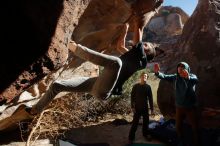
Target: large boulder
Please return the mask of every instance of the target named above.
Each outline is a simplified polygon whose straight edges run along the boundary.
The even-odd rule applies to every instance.
[[[178,62],[183,61],[188,62],[191,67],[192,72],[198,75],[199,81],[197,88],[198,101],[199,105],[200,121],[203,126],[212,127],[220,127],[220,95],[219,90],[220,86],[219,82],[220,78],[220,58],[218,57],[220,54],[220,43],[218,34],[219,34],[218,30],[215,27],[218,21],[219,15],[215,11],[215,7],[209,3],[209,0],[200,0],[194,12],[190,18],[184,26],[183,32],[180,39],[178,41],[173,47],[178,51],[173,54],[167,61],[170,66],[163,70],[166,73],[176,73],[176,66]],[[170,84],[164,81],[161,81],[158,91],[158,104],[160,108],[162,113],[166,116],[174,116],[175,110],[174,102],[173,85]]]
[[[146,27],[147,30],[156,35],[159,36],[165,37],[168,36],[180,35],[182,32],[183,27],[189,17],[181,8],[177,7],[167,6],[163,6],[165,7],[161,7],[161,8],[157,14],[152,17],[150,21]]]
[[[167,34],[176,35],[181,34],[182,28],[183,30],[183,25],[181,17],[182,16],[176,13],[171,13],[173,14],[169,14],[167,17],[166,21],[167,23],[165,27],[165,30]]]
[[[161,3],[157,4],[158,0],[117,0],[113,1],[105,0],[76,0],[72,1],[56,0],[42,0],[36,1],[30,0],[19,2],[15,1],[5,2],[5,10],[3,20],[5,19],[3,36],[5,36],[1,44],[5,47],[6,54],[10,54],[11,62],[7,61],[7,55],[2,55],[1,60],[1,69],[0,104],[0,123],[2,129],[8,128],[4,126],[10,118],[5,120],[4,119],[12,114],[21,103],[31,106],[37,102],[42,95],[47,90],[49,85],[55,80],[64,79],[68,79],[75,76],[87,76],[91,77],[98,76],[99,70],[98,66],[89,63],[73,55],[68,49],[68,44],[71,39],[92,49],[101,52],[100,48],[108,49],[111,54],[111,49],[115,49],[114,45],[122,31],[119,27],[110,27],[113,26],[122,26],[126,23],[129,23],[132,29],[133,22],[138,18],[142,29],[155,12],[155,8],[159,7]],[[20,37],[11,37],[11,34],[18,34]],[[3,103],[2,98],[6,99],[8,104]],[[103,29],[105,33],[103,36]],[[131,28],[129,31],[133,31]],[[99,32],[102,32],[101,36]],[[104,47],[99,47],[100,45]]]
[[[161,14],[164,16],[174,13],[179,14],[181,17],[182,23],[185,24],[189,18],[189,15],[183,10],[179,7],[167,6],[163,6],[159,11],[159,12],[155,17],[158,15],[162,15]]]
[[[72,38],[77,42],[95,50],[102,52],[104,51],[110,54],[115,53],[115,55],[121,55],[116,52],[116,46],[117,40],[122,32],[122,27],[120,26],[128,22],[129,26],[129,32],[133,32],[134,20],[140,21],[141,30],[143,29],[150,19],[155,13],[155,9],[157,4],[157,0],[139,0],[135,1],[131,0],[115,0],[114,2],[109,0],[93,0],[89,5],[80,19],[79,24],[74,31]]]
[[[72,1],[56,0],[44,0],[34,1],[32,0],[19,2],[15,0],[10,1],[4,1],[2,10],[3,30],[2,34],[3,38],[1,44],[4,48],[4,55],[2,52],[0,59],[1,74],[0,81],[0,103],[3,98],[9,102],[25,90],[48,74],[61,68],[67,61],[72,60],[66,58],[72,58],[72,53],[70,56],[67,47],[68,42],[72,39],[79,43],[101,52],[98,48],[106,49],[111,53],[117,40],[118,35],[120,35],[121,31],[120,27],[109,29],[109,27],[119,24],[123,24],[126,22],[131,23],[134,15],[133,14],[141,16],[141,20],[144,19],[142,26],[149,20],[154,13],[154,10],[157,6],[156,0],[139,0],[135,1],[131,0],[116,0],[112,1],[108,0],[76,0]],[[74,61],[79,60],[74,67],[79,66],[83,61],[75,57]],[[95,32],[103,32],[102,29],[105,32],[100,35]]]
[[[5,98],[9,102],[23,91],[41,79],[51,71],[59,69],[66,61],[68,57],[68,50],[67,45],[71,37],[71,35],[77,23],[79,18],[84,11],[90,0],[85,1],[77,0],[73,1],[55,0],[26,0],[22,1],[12,0],[10,1],[3,1],[1,11],[2,25],[2,30],[1,35],[3,36],[1,40],[2,50],[4,50],[0,57],[0,83],[0,99]]]
[[[160,16],[158,17],[152,18],[147,27],[148,29],[157,35],[164,35],[165,34],[165,30],[164,29],[166,25],[165,20],[165,18]]]

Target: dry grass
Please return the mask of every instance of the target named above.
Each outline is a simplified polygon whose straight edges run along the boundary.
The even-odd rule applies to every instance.
[[[113,96],[110,100],[105,102],[97,100],[97,99],[87,94],[71,93],[65,95],[60,98],[56,99],[36,118],[33,121],[29,127],[29,132],[30,132],[27,143],[28,146],[33,144],[37,139],[42,138],[47,138],[56,139],[61,136],[62,136],[65,131],[73,128],[91,125],[98,123],[102,120],[106,120],[117,117],[117,115],[122,115],[120,116],[125,117],[130,114],[131,116],[130,101],[130,94],[133,84],[136,83],[140,75],[141,71],[136,73],[125,83],[124,87],[124,92],[122,96]],[[156,103],[156,93],[158,86],[159,81],[154,78],[152,74],[150,74],[149,83],[151,85],[154,97],[154,102],[156,114],[160,113]]]
[[[110,117],[104,115],[118,115],[116,114],[125,115],[131,113],[129,102],[122,100],[118,98],[113,98],[107,102],[102,102],[93,97],[91,97],[85,94],[75,94],[71,93],[66,95],[61,98],[56,99],[36,118],[33,121],[29,126],[29,132],[30,132],[27,143],[28,146],[33,144],[37,139],[42,138],[47,138],[56,139],[61,136],[62,136],[65,131],[73,128],[91,125],[97,123],[105,117]]]

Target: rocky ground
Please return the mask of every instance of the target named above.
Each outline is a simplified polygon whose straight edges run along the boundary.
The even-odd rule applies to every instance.
[[[82,127],[74,128],[65,132],[61,139],[66,142],[58,141],[60,140],[53,141],[53,142],[48,139],[44,139],[38,140],[32,145],[40,146],[44,146],[55,145],[58,143],[69,144],[71,143],[77,145],[90,145],[98,145],[102,146],[106,145],[113,146],[123,146],[127,144],[128,144],[128,135],[131,125],[132,116],[131,114],[124,117],[120,115],[115,116],[111,118],[109,117],[112,115],[108,115],[103,119],[98,122],[99,123],[94,123],[89,125],[85,125]],[[2,134],[1,137],[0,145],[9,146],[23,146],[27,143],[23,142],[22,141],[21,136],[19,130],[18,130],[13,133],[10,133],[11,138],[9,140],[6,132],[3,136]],[[150,144],[150,143],[155,144],[161,144],[163,143],[158,140],[153,138],[151,142],[145,139],[142,135],[142,120],[140,120],[139,126],[136,135],[135,143]],[[158,114],[158,115],[149,117],[152,120],[159,120],[162,116]],[[3,138],[7,137],[7,139]]]

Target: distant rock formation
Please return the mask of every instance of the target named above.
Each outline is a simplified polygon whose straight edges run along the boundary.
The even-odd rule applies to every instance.
[[[168,60],[172,57],[175,57],[176,55],[180,50],[181,49],[176,48],[176,44],[178,40],[181,36],[184,25],[187,21],[189,17],[181,8],[169,6],[162,6],[158,13],[154,15],[146,26],[144,30],[144,34],[143,37],[144,41],[149,41],[160,48],[160,49],[164,51],[164,53],[156,58],[154,61],[160,63],[163,70],[169,68]]]
[[[157,14],[151,18],[151,19],[145,28],[145,40],[147,40],[153,42],[159,42],[165,39],[173,36],[180,35],[182,32],[183,27],[189,17],[181,8],[168,6],[163,6],[165,7],[161,7],[161,8]]]

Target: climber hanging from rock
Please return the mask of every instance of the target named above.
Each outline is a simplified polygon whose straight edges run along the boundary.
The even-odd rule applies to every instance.
[[[90,49],[83,45],[77,44],[72,40],[69,44],[69,50],[73,52],[77,56],[82,59],[104,67],[102,73],[97,77],[76,77],[68,80],[54,81],[46,92],[41,98],[38,103],[31,107],[27,107],[24,105],[19,106],[17,110],[13,113],[11,117],[14,120],[3,119],[0,123],[0,131],[10,126],[10,125],[25,119],[31,119],[37,114],[44,110],[47,105],[52,101],[57,94],[64,91],[73,92],[85,92],[90,94],[99,99],[104,100],[108,99],[112,94],[121,94],[123,85],[126,80],[134,73],[139,70],[146,68],[147,62],[151,61],[155,57],[157,53],[157,48],[152,47],[150,43],[146,43],[142,42],[143,24],[140,20],[143,20],[139,17],[134,17],[136,18],[131,20],[135,23],[133,23],[133,33],[134,31],[133,40],[133,46],[130,50],[126,48],[125,44],[125,40],[129,28],[129,24],[127,23],[115,27],[121,31],[116,40],[116,48],[123,54],[119,57],[101,53],[99,52],[106,52],[101,50],[94,50]]]
[[[115,85],[122,85],[122,81],[127,80],[124,78],[128,78],[135,72],[146,67],[147,62],[151,60],[156,56],[156,52],[155,48],[150,47],[145,43],[141,43],[142,36],[139,29],[136,33],[134,39],[135,44],[133,48],[119,57],[117,57],[97,52],[79,44],[77,44],[73,41],[69,43],[69,49],[77,56],[84,60],[86,60],[98,65],[103,66],[104,68],[101,74],[97,77],[78,77],[67,80],[56,81],[51,85],[49,89],[35,106],[34,105],[30,112],[32,114],[40,113],[58,93],[63,91],[76,92],[85,92],[89,93],[99,99],[105,100],[109,98],[112,94],[113,88],[114,90]],[[118,43],[119,47],[125,48],[124,43],[123,43],[126,35],[125,31],[124,36],[119,37],[121,38]],[[127,27],[127,24],[124,26]]]
[[[69,44],[69,48],[74,54],[82,59],[89,61],[93,63],[104,67],[102,73],[97,77],[78,77],[67,80],[55,81],[52,83],[49,89],[43,96],[36,105],[31,108],[25,107],[27,106],[22,105],[18,108],[12,116],[14,118],[12,122],[14,123],[25,119],[29,119],[33,118],[36,114],[40,113],[54,98],[57,94],[63,91],[76,92],[85,92],[89,93],[99,99],[104,100],[108,99],[114,93],[112,92],[116,85],[118,85],[117,88],[122,85],[123,81],[130,77],[133,73],[137,71],[146,67],[147,62],[151,60],[156,56],[156,52],[155,48],[150,47],[145,43],[141,43],[142,35],[139,28],[136,32],[134,39],[134,44],[133,48],[119,57],[111,56],[112,55],[103,54],[76,43],[72,40]],[[124,47],[124,41],[126,34],[126,30],[123,37],[121,36],[117,46]],[[0,130],[3,130],[2,127],[6,128],[10,123],[6,122],[0,120]],[[126,23],[124,27],[129,27]]]

